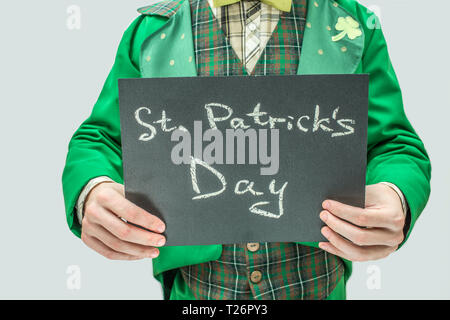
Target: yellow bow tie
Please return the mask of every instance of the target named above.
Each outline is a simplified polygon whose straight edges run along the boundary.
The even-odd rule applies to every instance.
[[[260,0],[260,1],[276,8],[282,11],[290,12],[291,8],[292,0]],[[213,3],[214,7],[218,7],[235,3],[240,1],[242,0],[213,0]]]

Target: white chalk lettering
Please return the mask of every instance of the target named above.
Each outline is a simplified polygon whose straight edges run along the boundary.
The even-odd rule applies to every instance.
[[[209,123],[211,129],[216,129],[217,127],[216,122],[228,120],[231,116],[233,114],[233,110],[228,106],[223,104],[217,103],[209,103],[205,105],[205,109],[207,110],[207,116]],[[216,107],[221,108],[227,111],[227,115],[225,116],[219,117],[215,117],[214,115],[213,108],[211,107]]]
[[[235,193],[239,195],[242,195],[248,192],[255,196],[259,196],[265,194],[262,192],[258,192],[253,189],[254,185],[254,182],[250,182],[249,180],[241,180],[240,182],[239,180],[235,187]],[[240,187],[241,183],[242,184],[246,185],[244,190],[241,190]]]
[[[264,210],[258,207],[270,204],[270,202],[266,201],[264,201],[258,202],[252,205],[249,209],[249,211],[255,214],[263,216],[270,218],[279,219],[284,213],[283,201],[284,199],[284,192],[289,182],[285,182],[281,188],[277,191],[275,189],[275,180],[272,180],[269,186],[269,190],[271,194],[277,195],[279,196],[278,203],[279,210],[278,214],[275,214],[266,210]]]
[[[226,185],[227,185],[225,177],[222,174],[206,163],[198,159],[191,157],[191,165],[190,170],[192,185],[194,192],[198,194],[191,199],[196,200],[204,199],[216,196],[222,193],[226,190]],[[203,167],[216,176],[222,185],[221,189],[217,191],[204,194],[201,194],[200,190],[198,186],[197,175],[197,164]]]
[[[142,108],[137,109],[135,113],[135,118],[138,124],[149,129],[151,133],[144,133],[139,136],[139,140],[142,141],[148,141],[152,139],[153,139],[156,134],[156,128],[152,125],[145,122],[141,120],[140,115],[141,111],[145,111],[146,112],[150,115],[151,114],[151,110],[150,109],[145,107],[140,107]]]

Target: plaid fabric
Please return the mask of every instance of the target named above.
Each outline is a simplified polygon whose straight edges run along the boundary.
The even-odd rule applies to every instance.
[[[250,300],[254,299],[261,300],[269,299],[274,300],[302,299],[306,300],[319,299],[325,299],[334,288],[344,271],[343,263],[341,259],[320,249],[292,243],[262,243],[256,252],[250,252],[245,244],[224,245],[221,257],[215,261],[180,268],[183,277],[197,299],[210,300]],[[262,276],[260,281],[254,283],[251,276],[254,271],[261,272]]]
[[[215,18],[206,0],[202,1],[194,1],[190,0],[192,13],[192,24],[196,47],[196,63],[199,76],[234,75],[248,75],[244,65],[234,51],[229,40],[226,36],[221,27],[222,23]],[[251,75],[278,74],[295,74],[298,66],[305,22],[306,10],[306,0],[301,0],[297,1],[293,1],[293,9],[289,12],[280,11],[280,19],[264,49]],[[222,21],[226,11],[222,9]],[[237,3],[231,5],[239,5]]]
[[[213,7],[213,0],[207,0],[216,18],[220,23],[224,33],[238,57],[244,63],[247,73],[251,74],[262,52],[278,23],[281,11],[274,7],[260,1],[246,0],[232,5],[222,6],[217,8]]]
[[[137,10],[142,14],[150,14],[161,15],[166,17],[169,18],[173,15],[184,0],[164,0],[139,9]]]
[[[323,299],[328,296],[344,273],[343,261],[338,257],[331,255],[320,249],[292,243],[261,243],[248,246],[244,244],[223,245],[223,253],[218,260],[180,268],[181,275],[197,299]],[[221,76],[246,75],[246,69],[232,47],[222,28],[224,24],[215,17],[206,0],[189,0],[191,7],[192,27],[194,38],[198,76]],[[294,0],[291,12],[280,12],[280,19],[253,70],[252,75],[296,74],[299,61],[306,14],[306,0]],[[226,20],[227,10],[222,10],[221,18]]]

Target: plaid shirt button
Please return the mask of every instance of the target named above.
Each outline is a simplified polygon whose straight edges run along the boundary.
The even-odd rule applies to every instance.
[[[255,252],[259,250],[260,246],[259,243],[248,243],[247,245],[247,249],[251,252]]]
[[[254,271],[250,274],[250,278],[251,282],[255,284],[260,282],[262,278],[262,273],[259,271]]]

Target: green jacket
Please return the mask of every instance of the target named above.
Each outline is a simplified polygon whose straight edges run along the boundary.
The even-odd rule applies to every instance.
[[[417,219],[427,203],[430,191],[431,168],[429,159],[423,144],[412,127],[404,112],[401,91],[389,57],[385,40],[376,17],[355,0],[310,0],[308,5],[307,26],[305,31],[298,74],[326,74],[365,73],[370,74],[369,94],[367,171],[366,182],[372,184],[383,181],[394,183],[402,190],[410,208],[406,241]],[[161,13],[148,7],[140,10],[141,14],[125,32],[119,46],[115,62],[89,118],[82,123],[71,139],[62,179],[68,225],[75,235],[80,236],[81,228],[74,213],[75,203],[83,187],[89,180],[98,176],[108,176],[117,182],[123,183],[119,110],[118,101],[118,78],[197,76],[196,71],[189,0],[176,0],[180,5],[172,12]],[[163,286],[167,298],[173,279],[173,270],[181,266],[201,263],[218,259],[222,251],[222,245],[162,247],[158,258],[153,259],[153,273]],[[343,37],[337,37],[342,32],[335,27],[340,17],[359,22],[359,32],[348,31]],[[351,274],[351,262],[346,261],[345,282]],[[317,246],[317,243],[301,243],[305,245]]]

